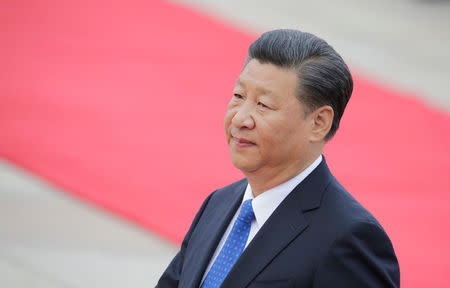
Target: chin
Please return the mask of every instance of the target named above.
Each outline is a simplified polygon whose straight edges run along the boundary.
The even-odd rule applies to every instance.
[[[248,172],[252,172],[256,170],[257,170],[257,166],[253,161],[249,161],[246,159],[242,159],[242,157],[233,157],[232,155],[231,159],[233,164],[236,168],[240,170],[244,173]]]

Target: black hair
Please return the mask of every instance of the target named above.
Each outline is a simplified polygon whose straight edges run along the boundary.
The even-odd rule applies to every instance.
[[[320,107],[327,105],[331,106],[334,112],[333,122],[329,132],[325,138],[326,141],[332,138],[338,129],[340,121],[351,95],[353,88],[353,81],[349,69],[341,57],[327,42],[312,34],[290,29],[280,29],[267,32],[262,35],[250,45],[246,64],[253,59],[257,59],[261,64],[268,63],[281,67],[294,70],[298,74],[299,83],[297,91],[297,97],[307,108],[309,113]]]

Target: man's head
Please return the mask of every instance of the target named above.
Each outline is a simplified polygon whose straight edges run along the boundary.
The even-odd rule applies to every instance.
[[[229,104],[225,118],[225,129],[228,143],[230,147],[232,161],[236,167],[242,170],[249,179],[253,176],[264,181],[272,181],[275,186],[294,176],[307,167],[322,152],[324,143],[335,133],[352,89],[352,80],[348,69],[338,54],[324,41],[310,34],[292,30],[276,30],[264,34],[250,46],[245,66],[236,83],[233,96]],[[274,185],[267,183],[266,188]]]
[[[297,98],[305,105],[309,113],[322,106],[328,105],[333,109],[334,115],[333,122],[330,130],[325,139],[328,140],[332,138],[338,129],[340,121],[351,95],[353,88],[353,84],[352,77],[348,68],[339,54],[327,43],[314,35],[296,30],[283,29],[266,32],[260,38],[253,42],[249,48],[248,55],[245,65],[252,59],[256,59],[261,63],[269,63],[279,67],[289,69],[295,71],[298,77]]]

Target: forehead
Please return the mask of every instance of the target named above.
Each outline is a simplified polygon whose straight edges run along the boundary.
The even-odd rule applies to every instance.
[[[297,84],[297,76],[294,70],[282,68],[270,63],[260,63],[257,59],[253,59],[247,63],[236,82],[236,88],[251,89],[261,93],[265,93],[269,92],[274,93],[281,92],[285,93],[289,91],[290,94],[295,92]]]

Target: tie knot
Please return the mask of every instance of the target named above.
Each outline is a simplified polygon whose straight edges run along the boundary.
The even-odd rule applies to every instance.
[[[244,201],[242,205],[241,210],[238,216],[238,219],[247,223],[251,223],[255,217],[252,205],[252,199],[250,199],[245,201]]]

